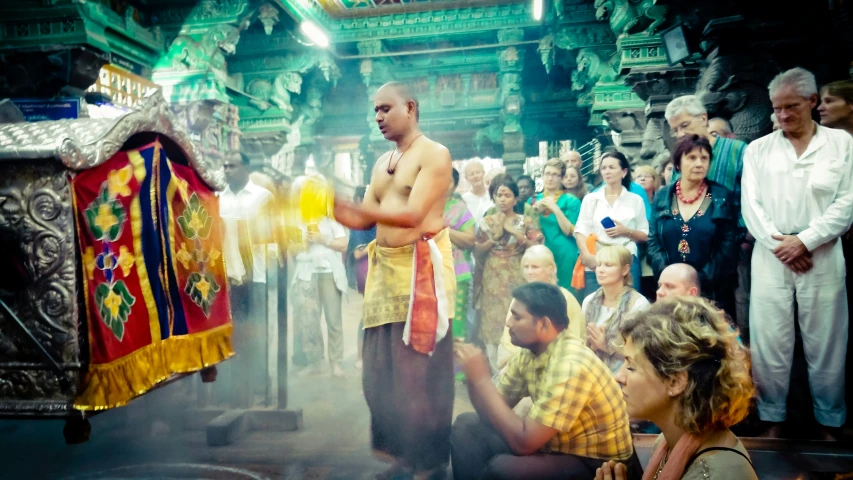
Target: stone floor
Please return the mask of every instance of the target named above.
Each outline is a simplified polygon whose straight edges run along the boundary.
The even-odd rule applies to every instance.
[[[185,415],[163,399],[169,396],[168,390],[187,389],[198,377],[192,377],[136,401],[127,407],[99,415],[92,419],[92,437],[87,444],[69,446],[64,444],[61,421],[0,421],[0,479],[61,479],[65,480],[145,478],[154,479],[190,478],[221,479],[369,479],[383,470],[384,464],[372,458],[369,449],[369,416],[361,391],[360,376],[354,365],[360,305],[358,296],[352,293],[345,307],[345,351],[347,378],[337,379],[328,375],[292,376],[290,383],[290,406],[304,411],[304,428],[296,432],[255,432],[231,445],[222,447],[207,447],[204,431],[189,431],[182,428],[181,421]],[[771,480],[839,478],[832,475],[820,476],[810,473],[815,471],[836,472],[853,471],[853,450],[832,444],[745,439],[761,478]],[[638,436],[635,441],[642,460],[647,460],[653,436]],[[456,413],[472,410],[464,387],[457,390]],[[172,418],[171,424],[152,421],[153,416]]]

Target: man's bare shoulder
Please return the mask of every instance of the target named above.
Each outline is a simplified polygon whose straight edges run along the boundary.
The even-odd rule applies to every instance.
[[[449,149],[442,144],[427,138],[425,143],[424,141],[420,148],[421,152],[420,157],[422,161],[427,160],[433,161],[440,160],[446,161],[449,165],[451,158]]]

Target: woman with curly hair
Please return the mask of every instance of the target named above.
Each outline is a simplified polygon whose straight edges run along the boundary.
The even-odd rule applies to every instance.
[[[627,318],[620,328],[625,362],[615,378],[621,385],[628,413],[633,418],[650,420],[663,432],[656,442],[642,480],[708,479],[752,480],[757,478],[747,451],[730,429],[747,416],[755,390],[751,379],[748,352],[737,342],[737,333],[730,329],[723,312],[704,299],[696,297],[674,297],[657,303]],[[625,480],[625,467],[608,461],[596,473],[596,480]]]

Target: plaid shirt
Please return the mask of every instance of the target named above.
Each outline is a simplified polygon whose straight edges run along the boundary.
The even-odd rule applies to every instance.
[[[610,460],[627,460],[633,452],[629,421],[621,390],[610,371],[595,354],[580,341],[565,330],[550,344],[544,353],[537,357],[529,350],[524,349],[512,357],[498,384],[498,390],[509,405],[513,406],[525,396],[531,396],[533,404],[528,416],[542,425],[559,430],[557,434],[539,451],[543,453],[561,453]]]

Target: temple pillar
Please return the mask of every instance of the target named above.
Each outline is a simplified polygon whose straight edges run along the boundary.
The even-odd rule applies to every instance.
[[[526,156],[524,149],[525,139],[521,123],[523,104],[523,98],[521,92],[521,74],[523,67],[525,51],[511,46],[498,51],[499,69],[498,81],[501,92],[502,107],[501,116],[503,123],[503,162],[507,173],[515,177],[523,173]],[[498,33],[499,43],[505,43],[523,40],[523,29],[505,29]]]

